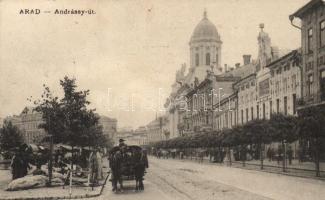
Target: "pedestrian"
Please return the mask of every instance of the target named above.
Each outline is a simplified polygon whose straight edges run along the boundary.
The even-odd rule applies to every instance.
[[[272,152],[271,147],[268,147],[267,152],[267,157],[269,160],[270,163],[272,161],[271,156],[272,158],[271,154],[271,150]]]
[[[120,185],[120,187],[119,191],[123,191],[123,186],[121,170],[121,164],[122,156],[120,151],[116,151],[116,152],[111,154],[109,162],[109,165],[111,169],[111,173],[112,189],[114,192],[118,191],[117,183],[121,184]]]
[[[98,184],[98,161],[96,155],[97,154],[96,150],[93,150],[90,155],[89,160],[90,179],[91,184],[93,185]]]
[[[19,149],[20,159],[21,166],[19,172],[20,170],[19,175],[20,177],[18,178],[26,176],[28,174],[28,170],[32,168],[31,167],[29,164],[30,158],[31,153],[32,155],[32,149],[26,144],[22,144]]]
[[[280,160],[282,160],[282,157],[283,151],[281,146],[278,146],[278,150],[277,163],[279,166]]]
[[[287,154],[289,162],[289,165],[293,164],[292,163],[293,155],[293,151],[291,146],[289,145],[288,147]]]
[[[18,178],[21,178],[21,175],[22,161],[21,157],[20,152],[16,152],[14,156],[12,158],[11,164],[12,180],[14,180]]]
[[[97,161],[98,165],[98,179],[101,180],[103,179],[103,162],[101,154],[99,151],[97,151],[96,156]]]

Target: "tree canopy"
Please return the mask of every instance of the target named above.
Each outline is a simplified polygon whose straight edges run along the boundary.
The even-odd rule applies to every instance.
[[[54,96],[48,87],[44,85],[44,91],[39,101],[35,101],[37,111],[41,112],[44,123],[40,125],[43,128],[51,135],[55,143],[63,143],[73,146],[79,146],[83,147],[88,146],[105,146],[105,142],[107,141],[103,135],[102,128],[99,124],[99,115],[95,113],[95,109],[89,109],[90,102],[87,99],[90,92],[89,90],[77,90],[76,79],[66,77],[62,80],[60,80],[60,85],[65,95],[61,98]]]
[[[3,127],[0,130],[0,148],[2,152],[6,155],[6,152],[12,151],[13,149],[18,147],[22,145],[23,143],[23,139],[22,134],[18,128],[11,123],[13,122],[8,121],[4,121]]]

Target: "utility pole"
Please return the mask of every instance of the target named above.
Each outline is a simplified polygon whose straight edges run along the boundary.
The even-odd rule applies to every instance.
[[[48,169],[49,179],[48,186],[51,186],[52,177],[52,173],[53,163],[52,165],[53,161],[52,163],[53,159],[53,138],[51,134],[51,130],[50,117],[48,119],[49,129],[48,127],[48,132],[50,139],[50,156],[48,165]]]

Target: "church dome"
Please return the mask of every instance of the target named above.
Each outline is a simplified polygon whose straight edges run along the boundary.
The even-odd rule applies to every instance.
[[[193,33],[191,37],[190,43],[194,42],[207,41],[213,41],[220,42],[220,37],[217,30],[215,26],[212,22],[208,20],[206,13],[207,12],[204,12],[204,16],[203,18],[195,28]]]

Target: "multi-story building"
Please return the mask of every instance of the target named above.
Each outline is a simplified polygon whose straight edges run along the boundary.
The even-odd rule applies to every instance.
[[[167,126],[167,120],[166,116],[161,116],[159,117],[158,117],[154,120],[150,122],[147,126],[147,130],[148,140],[149,143],[154,142],[160,141],[162,140],[166,140],[167,138],[168,131]]]
[[[20,131],[22,132],[23,136],[24,142],[28,144],[33,143],[38,143],[42,141],[42,140],[46,135],[46,134],[45,130],[39,127],[43,122],[42,115],[41,113],[37,112],[31,107],[25,107],[21,113],[20,115],[16,115],[12,116],[6,118],[6,120],[11,121],[13,125],[17,126]]]
[[[144,126],[140,126],[140,127],[136,129],[133,133],[132,138],[130,138],[132,142],[129,143],[131,144],[141,146],[148,145],[148,137],[147,128]]]
[[[213,72],[208,72],[206,79],[199,84],[194,87],[187,95],[187,100],[188,108],[187,113],[187,123],[186,127],[188,132],[196,132],[213,130],[215,127],[215,122],[214,124],[216,109],[216,104],[219,104],[222,99],[233,94],[232,84],[240,79],[240,77],[229,76],[219,75],[214,75]]]
[[[301,82],[300,78],[301,76],[300,63],[301,55],[300,50],[294,50],[284,56],[283,56],[266,66],[266,67],[270,69],[270,86],[269,93],[270,97],[269,102],[266,103],[268,107],[266,111],[262,110],[262,118],[270,118],[272,113],[282,113],[286,115],[296,115],[297,107],[297,101],[301,96]]]
[[[183,134],[184,126],[184,119],[186,119],[186,113],[183,108],[187,105],[183,105],[185,95],[193,88],[195,84],[197,85],[206,79],[207,70],[215,74],[219,74],[222,72],[221,63],[221,57],[222,41],[215,25],[208,19],[206,11],[205,11],[202,19],[195,28],[191,36],[189,44],[190,56],[190,67],[187,74],[185,74],[186,67],[183,65],[181,70],[178,71],[176,75],[176,80],[172,87],[172,91],[170,96],[167,100],[166,106],[167,110],[168,125],[170,134],[170,138],[177,137]]]
[[[268,64],[265,68],[267,68],[267,72],[264,72],[258,79],[256,73],[250,75],[242,79],[234,85],[235,90],[238,91],[238,124],[244,124],[249,121],[255,119],[269,119],[272,113],[282,113],[286,115],[295,115],[297,107],[297,100],[301,95],[300,72],[300,68],[298,67],[300,54],[298,50],[294,50]]]
[[[238,98],[236,93],[231,93],[233,94],[228,95],[213,106],[214,113],[213,130],[220,130],[224,129],[231,128],[237,125],[237,120],[238,116],[237,111]]]
[[[99,124],[101,125],[103,129],[103,133],[104,135],[108,135],[114,142],[117,130],[117,120],[112,118],[110,118],[106,116],[100,116],[99,120]]]
[[[246,56],[244,56],[244,65],[240,67],[237,63],[236,68],[226,73],[227,74],[241,74],[243,75],[240,80],[233,84],[233,94],[229,97],[227,96],[218,104],[213,107],[222,109],[218,112],[216,112],[215,119],[216,129],[220,130],[224,128],[230,128],[236,125],[242,125],[254,119],[269,119],[272,113],[280,113],[292,115],[296,114],[296,107],[297,98],[301,97],[301,92],[299,60],[301,55],[299,50],[295,50],[281,57],[277,48],[271,46],[271,40],[268,35],[268,34],[263,31],[264,26],[263,23],[258,37],[259,47],[259,53],[257,61],[250,62]],[[239,72],[241,71],[245,71],[247,73]]]
[[[303,80],[302,84],[303,90],[303,101],[300,101],[301,103],[300,109],[306,106],[314,105],[323,104],[325,97],[325,4],[323,0],[312,0],[299,9],[289,17],[293,25],[301,30],[301,41],[302,63],[303,74],[302,78]],[[301,27],[296,25],[296,21],[295,18],[299,18],[301,21]]]
[[[248,121],[258,117],[258,106],[256,106],[257,102],[256,81],[256,75],[257,74],[253,73],[243,78],[239,81],[234,84],[234,89],[236,92],[238,100],[238,103],[236,107],[237,118],[237,122],[236,124],[240,125],[244,124]]]

